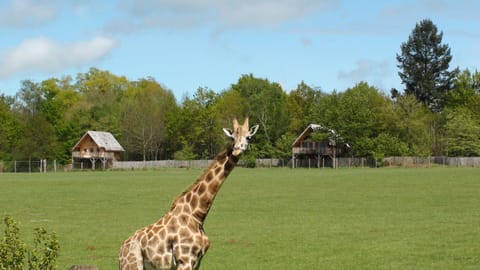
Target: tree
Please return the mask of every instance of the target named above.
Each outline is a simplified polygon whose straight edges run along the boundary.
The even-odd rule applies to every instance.
[[[10,98],[3,95],[0,95],[0,149],[0,160],[12,158],[11,154],[18,138],[18,124],[17,120],[11,110],[13,102]]]
[[[365,156],[371,156],[374,151],[374,145],[373,140],[379,136],[383,132],[387,132],[390,126],[389,123],[392,112],[392,105],[390,100],[386,97],[376,88],[368,85],[367,83],[362,82],[340,94],[338,100],[331,100],[337,102],[337,112],[336,117],[338,117],[335,123],[328,123],[324,124],[337,131],[352,147],[356,155]]]
[[[403,154],[413,155],[428,156],[431,152],[432,140],[431,128],[434,118],[434,114],[429,111],[425,105],[421,103],[412,95],[405,95],[398,97],[394,103],[394,112],[391,119],[393,125],[391,128],[391,132],[408,145],[408,152]]]
[[[71,160],[71,149],[78,139],[78,135],[75,131],[75,123],[67,120],[68,112],[79,99],[79,95],[71,83],[71,77],[65,77],[61,79],[52,78],[42,81],[40,85],[40,89],[42,98],[40,105],[40,111],[47,121],[53,126],[57,141],[55,148],[57,151],[55,157],[60,163],[65,164]]]
[[[178,112],[174,115],[170,115],[168,129],[169,135],[176,145],[176,150],[175,157],[179,159],[190,159],[199,158],[204,159],[213,158],[219,151],[221,141],[219,138],[221,129],[217,121],[218,117],[216,113],[215,106],[217,102],[218,94],[211,89],[199,87],[193,98],[185,97]]]
[[[476,156],[480,155],[480,120],[469,110],[465,108],[458,108],[454,110],[446,110],[446,116],[447,122],[445,126],[445,133],[444,141],[446,148],[447,155],[452,156]]]
[[[289,120],[287,109],[287,96],[278,83],[272,83],[265,79],[256,78],[251,74],[244,75],[239,79],[237,83],[232,85],[231,90],[236,91],[243,97],[246,102],[246,112],[250,117],[250,124],[259,124],[260,128],[256,138],[256,147],[262,150],[259,154],[259,157],[270,157],[275,156],[275,145],[282,135],[288,130]]]
[[[92,68],[86,73],[81,73],[77,74],[75,87],[83,99],[79,100],[75,116],[77,125],[82,126],[85,133],[85,129],[104,130],[111,132],[115,137],[120,137],[121,133],[119,124],[121,112],[120,101],[124,92],[129,86],[130,82],[123,76],[117,76],[109,72]]]
[[[22,82],[22,87],[17,95],[16,114],[19,124],[19,133],[21,138],[16,145],[14,153],[14,157],[20,159],[56,159],[58,152],[58,148],[57,137],[54,126],[49,120],[45,108],[48,108],[46,98],[40,84],[27,80]]]
[[[453,90],[448,93],[446,102],[446,106],[451,109],[464,108],[469,110],[478,117],[480,118],[480,72],[476,71],[472,73],[468,69],[463,71],[457,76]]]
[[[288,95],[287,102],[288,113],[290,122],[289,131],[297,134],[301,132],[306,127],[310,124],[313,123],[315,107],[317,106],[321,98],[325,95],[319,90],[313,88],[307,85],[302,81],[295,90],[291,91]]]
[[[408,148],[407,144],[394,135],[387,133],[382,133],[373,140],[375,145],[374,150],[373,156],[377,159],[383,160],[384,157],[389,156],[400,156],[404,155],[408,153]]]
[[[22,139],[17,144],[14,158],[22,160],[27,159],[29,160],[34,159],[45,159],[53,160],[57,159],[59,151],[59,144],[56,136],[54,127],[47,120],[42,114],[37,114],[33,116],[27,116],[21,120],[20,130]]]
[[[124,142],[130,158],[137,159],[140,155],[143,160],[156,160],[160,158],[166,158],[165,147],[166,133],[165,129],[166,125],[166,116],[169,110],[175,109],[176,103],[172,92],[164,89],[154,79],[143,79],[133,83],[132,86],[124,94],[122,100],[123,108],[121,120],[122,138]]]
[[[333,92],[325,96],[320,99],[318,104],[314,107],[313,112],[313,120],[310,122],[314,123],[321,124],[334,129],[338,129],[340,116],[339,117],[339,113],[340,101],[342,94],[334,90]]]
[[[401,54],[397,54],[398,67],[402,70],[398,73],[402,82],[405,86],[405,94],[413,94],[418,100],[427,105],[430,110],[434,112],[442,111],[445,100],[445,96],[453,87],[453,83],[455,78],[458,73],[458,68],[451,71],[447,70],[452,59],[448,45],[442,43],[443,32],[438,33],[438,30],[431,20],[426,19],[418,22],[409,37],[407,42],[401,43]],[[393,90],[392,96],[398,96],[399,94],[397,90]]]

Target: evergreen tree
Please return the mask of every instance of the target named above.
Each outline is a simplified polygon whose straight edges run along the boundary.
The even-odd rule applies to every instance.
[[[405,87],[405,94],[413,94],[418,100],[427,105],[430,110],[434,112],[442,111],[444,104],[446,94],[452,89],[454,80],[459,71],[456,69],[449,71],[449,64],[452,59],[449,46],[442,43],[443,32],[439,33],[437,28],[430,19],[426,19],[417,23],[407,41],[401,44],[401,54],[397,54],[398,67],[402,70],[398,73]],[[395,96],[399,94],[397,90],[392,90],[392,95]]]

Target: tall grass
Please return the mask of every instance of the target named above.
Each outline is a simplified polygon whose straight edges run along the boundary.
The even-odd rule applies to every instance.
[[[478,269],[480,262],[480,169],[463,168],[395,169],[248,169],[236,168],[220,191],[206,221],[205,230],[213,244],[202,262],[202,269],[435,269]],[[195,180],[202,170],[167,169],[153,171],[96,172],[32,174],[0,174],[0,216],[7,213],[20,222],[24,240],[33,239],[29,233],[38,226],[57,233],[60,243],[59,269],[65,269],[74,264],[93,264],[104,270],[117,268],[117,256],[120,245],[135,230],[157,220],[168,210],[173,199]]]

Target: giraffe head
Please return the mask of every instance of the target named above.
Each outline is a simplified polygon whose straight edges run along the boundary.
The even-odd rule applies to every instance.
[[[233,131],[229,129],[225,128],[223,130],[227,136],[233,140],[233,150],[232,154],[235,156],[238,156],[246,150],[249,142],[253,135],[258,131],[259,125],[256,125],[249,129],[249,120],[247,116],[242,126],[239,124],[236,118],[233,121]]]

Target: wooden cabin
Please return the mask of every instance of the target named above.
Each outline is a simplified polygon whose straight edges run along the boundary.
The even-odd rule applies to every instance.
[[[90,163],[92,169],[95,169],[97,162],[101,163],[104,169],[111,166],[112,162],[120,159],[120,154],[125,151],[123,148],[111,133],[102,131],[87,131],[75,145],[72,150],[72,161],[75,165],[75,161],[80,162],[83,168],[84,161]]]
[[[292,167],[336,167],[336,158],[345,155],[349,150],[350,146],[346,143],[344,143],[342,138],[333,130],[318,124],[310,124],[295,140],[292,145]],[[316,141],[310,137],[314,131],[317,131],[325,133],[325,139],[320,141]]]

